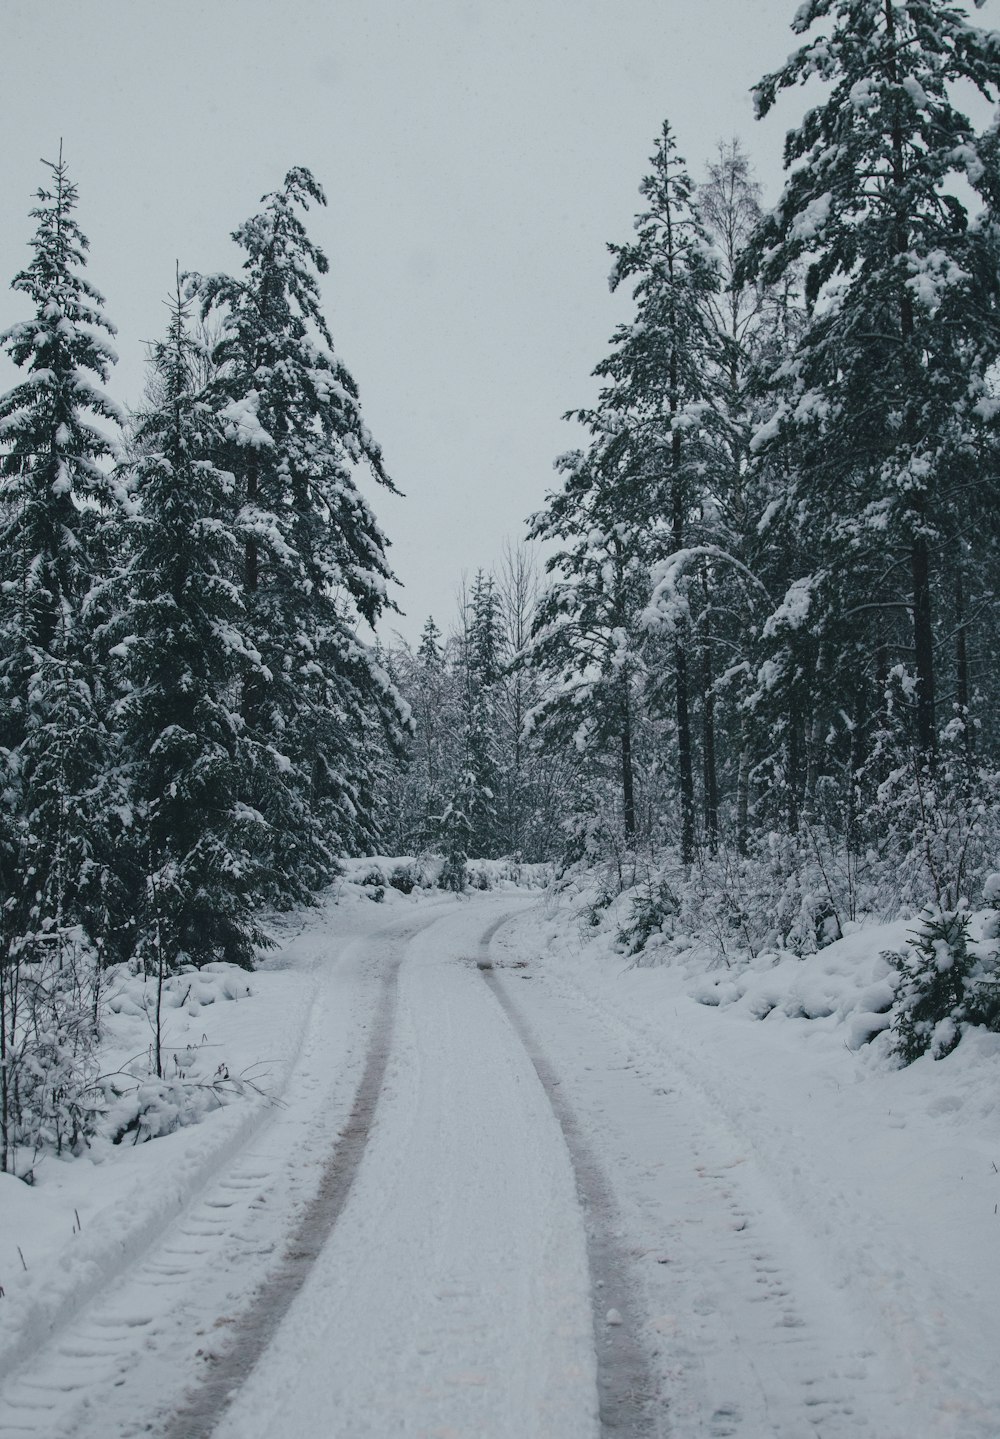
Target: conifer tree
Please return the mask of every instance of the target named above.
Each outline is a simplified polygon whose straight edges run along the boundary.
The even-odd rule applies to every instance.
[[[117,445],[98,422],[119,423],[120,413],[101,388],[115,359],[101,295],[81,274],[89,245],[74,216],[78,195],[61,155],[38,194],[31,262],[13,281],[13,289],[31,300],[34,316],[7,329],[0,340],[26,377],[0,398],[0,834],[4,888],[0,921],[0,1122],[0,1161],[6,1170],[20,1139],[75,1144],[88,1125],[82,1098],[94,1028],[89,998],[96,947],[103,938],[112,871],[109,843],[116,808],[104,694],[90,630],[88,605],[96,579],[96,533],[117,507],[118,493],[109,470]],[[31,1033],[48,1037],[26,1055],[21,1048]],[[33,966],[27,991],[21,983],[25,962]]]
[[[994,416],[987,375],[1000,350],[1000,303],[996,216],[1000,193],[996,132],[979,135],[954,103],[955,86],[968,82],[992,101],[1000,88],[1000,40],[975,26],[946,0],[807,0],[792,23],[798,35],[830,21],[756,88],[758,114],[767,114],[780,92],[817,75],[829,92],[785,141],[789,180],[776,210],[760,225],[747,268],[771,282],[780,282],[793,266],[804,266],[809,318],[792,362],[781,371],[779,404],[759,440],[763,452],[782,443],[793,458],[787,480],[789,507],[809,533],[813,556],[809,572],[800,575],[795,625],[822,636],[816,687],[843,695],[860,660],[853,641],[863,625],[869,688],[873,690],[878,653],[899,661],[911,704],[913,741],[925,762],[936,751],[935,574],[943,549],[962,529],[968,471],[984,421]],[[954,181],[985,203],[986,217],[972,219]],[[842,582],[847,568],[856,579],[849,591]]]
[[[251,908],[262,887],[253,858],[255,832],[263,821],[239,800],[244,778],[256,761],[239,708],[239,680],[260,663],[242,633],[245,604],[235,580],[242,538],[233,525],[234,478],[212,462],[220,441],[211,405],[195,385],[199,349],[187,331],[187,308],[178,290],[166,338],[153,349],[157,402],[140,420],[134,437],[139,456],[131,473],[136,509],[122,527],[128,567],[118,584],[126,592],[110,631],[118,631],[127,684],[120,708],[135,819],[134,861],[142,880],[137,942],[146,971],[222,959],[249,966],[263,938]]]
[[[614,735],[619,746],[624,830],[634,844],[638,827],[634,766],[635,710],[672,687],[678,776],[680,850],[685,865],[693,860],[695,839],[694,771],[687,656],[682,633],[676,629],[666,665],[660,652],[653,661],[642,617],[650,596],[650,567],[691,543],[690,522],[698,500],[703,428],[712,422],[711,397],[717,347],[705,304],[719,281],[693,201],[693,186],[665,121],[640,190],[647,207],[635,217],[635,241],[613,246],[612,288],[631,280],[636,318],[615,331],[612,351],[594,371],[604,382],[597,407],[573,413],[592,433],[589,450],[560,462],[566,479],[562,493],[549,498],[549,510],[530,521],[532,537],[571,542],[548,565],[563,575],[542,598],[527,662],[561,673],[563,684],[537,711],[544,726],[577,712],[576,739],[601,747]]]
[[[635,741],[644,674],[644,634],[638,621],[649,595],[649,569],[652,559],[642,530],[614,521],[618,474],[609,456],[618,432],[612,430],[603,446],[596,436],[589,453],[571,452],[557,462],[565,478],[562,491],[548,495],[548,508],[529,519],[529,536],[562,545],[545,566],[552,578],[540,597],[529,644],[518,662],[550,680],[525,722],[529,733],[545,745],[572,746],[596,768],[609,768],[615,775],[622,831],[627,843],[634,844],[638,830],[635,757]]]
[[[391,743],[397,742],[405,718],[388,677],[356,630],[360,619],[372,624],[389,603],[385,539],[352,477],[355,465],[365,463],[378,482],[392,489],[379,449],[361,418],[356,383],[336,354],[320,305],[318,278],[329,270],[324,253],[308,238],[299,212],[326,199],[309,170],[294,168],[280,190],[264,197],[261,211],[233,233],[246,256],[242,275],[194,278],[203,318],[217,313],[222,332],[216,351],[215,401],[227,441],[222,463],[236,475],[244,544],[243,577],[247,634],[262,661],[244,676],[242,710],[249,730],[272,760],[269,769],[259,770],[254,798],[276,838],[271,858],[279,897],[301,897],[331,874],[336,855],[372,841],[372,817],[365,798],[372,779],[366,721],[374,715]]]
[[[77,192],[61,156],[50,168],[51,184],[39,189],[32,262],[13,280],[13,289],[31,298],[35,316],[7,329],[0,341],[28,376],[0,399],[0,712],[0,747],[7,756],[9,783],[1,787],[19,838],[21,872],[28,881],[18,887],[21,914],[14,927],[23,933],[47,931],[85,922],[99,911],[107,877],[105,783],[110,750],[98,670],[86,610],[97,579],[94,556],[98,529],[118,509],[120,494],[110,471],[117,444],[96,422],[120,423],[121,413],[101,388],[116,357],[109,341],[115,330],[103,313],[103,297],[81,274],[89,245],[75,218]]]
[[[493,578],[478,570],[467,609],[463,650],[464,672],[463,698],[465,746],[461,803],[470,825],[468,844],[476,857],[495,857],[505,849],[504,837],[497,831],[497,799],[501,789],[503,760],[499,729],[499,684],[502,666],[499,603]]]
[[[618,330],[615,349],[596,371],[612,380],[603,401],[624,417],[623,433],[631,458],[629,468],[637,490],[633,523],[655,528],[658,558],[684,549],[691,541],[691,523],[700,497],[705,431],[717,414],[715,380],[720,358],[716,335],[708,321],[708,300],[719,291],[718,275],[694,201],[694,188],[668,122],[664,123],[651,160],[651,170],[639,187],[648,207],[635,217],[636,240],[626,246],[613,246],[612,288],[631,278],[637,307],[636,323]],[[688,659],[683,634],[675,633],[672,657],[682,863],[690,864],[694,856],[695,834],[694,773]]]

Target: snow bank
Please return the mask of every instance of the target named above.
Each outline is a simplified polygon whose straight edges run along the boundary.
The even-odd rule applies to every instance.
[[[776,950],[726,965],[707,946],[671,944],[668,962],[652,966],[622,952],[616,900],[596,910],[581,895],[550,898],[542,921],[527,918],[498,937],[529,969],[559,1003],[567,1033],[581,1004],[618,1038],[628,1066],[658,1095],[708,1104],[732,1154],[759,1174],[758,1216],[748,1208],[752,1231],[783,1212],[804,1236],[815,1270],[832,1276],[856,1317],[857,1333],[875,1336],[874,1348],[892,1359],[902,1387],[925,1422],[878,1432],[995,1439],[1000,1392],[995,1363],[997,1336],[996,1295],[1000,1287],[1000,1035],[969,1025],[956,1048],[940,1060],[926,1054],[902,1068],[886,1030],[895,974],[885,955],[904,946],[913,922],[857,927],[841,940],[803,958]],[[684,1183],[675,1152],[666,1149],[656,1160],[670,1169],[669,1194]],[[979,914],[970,925],[979,945],[994,916]],[[609,1092],[618,1079],[613,1070],[601,1076]]]

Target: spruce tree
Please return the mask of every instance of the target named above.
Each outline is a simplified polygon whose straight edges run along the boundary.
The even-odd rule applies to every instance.
[[[10,784],[2,787],[26,880],[12,897],[7,916],[22,934],[56,931],[79,923],[94,934],[108,878],[107,831],[109,747],[104,695],[86,609],[99,579],[95,559],[99,530],[119,509],[120,492],[110,467],[118,446],[98,422],[120,423],[122,414],[101,388],[116,357],[109,341],[115,330],[103,313],[103,297],[81,274],[89,245],[74,216],[78,194],[60,154],[31,214],[37,223],[31,264],[14,278],[12,288],[32,300],[35,316],[8,328],[0,342],[28,376],[0,399],[0,713],[0,746],[7,757]]]
[[[367,794],[373,778],[367,721],[373,716],[390,744],[398,742],[405,718],[389,678],[357,631],[360,620],[373,624],[390,603],[385,539],[353,479],[355,465],[365,464],[378,483],[393,489],[379,449],[362,420],[355,381],[337,356],[321,309],[318,278],[329,270],[325,255],[307,236],[299,212],[326,201],[310,171],[296,167],[233,237],[246,254],[242,275],[193,278],[203,318],[216,313],[222,332],[216,351],[215,402],[227,442],[220,460],[236,477],[244,546],[242,573],[247,635],[262,660],[243,676],[242,711],[249,731],[271,763],[258,771],[251,799],[264,812],[274,839],[270,855],[277,898],[300,898],[332,874],[337,854],[365,848],[375,838]]]
[[[83,1100],[94,1030],[91,992],[113,884],[111,839],[118,821],[106,703],[88,612],[97,574],[98,531],[113,515],[120,499],[110,471],[117,444],[99,422],[119,423],[119,411],[102,389],[115,358],[101,295],[81,274],[89,245],[74,216],[78,195],[61,155],[38,194],[31,262],[13,281],[13,290],[30,298],[34,316],[7,328],[0,341],[26,377],[0,398],[0,837],[4,886],[0,927],[0,1122],[0,1161],[6,1170],[19,1143],[76,1144],[89,1125]],[[22,983],[27,962],[31,964],[31,984]]]
[[[833,696],[849,691],[859,663],[856,640],[863,629],[868,686],[898,658],[911,704],[913,742],[926,763],[937,745],[934,605],[947,545],[962,530],[979,435],[995,410],[987,378],[1000,350],[1000,268],[995,220],[1000,194],[996,131],[979,136],[954,102],[955,87],[967,82],[992,101],[1000,88],[1000,43],[943,0],[807,0],[792,23],[798,35],[830,21],[756,88],[758,114],[766,114],[782,91],[816,76],[827,86],[827,95],[786,138],[786,191],[751,246],[748,270],[778,284],[796,266],[804,267],[809,318],[792,360],[778,375],[779,402],[759,442],[763,452],[782,443],[793,457],[787,480],[790,507],[812,541],[812,566],[801,576],[796,623],[823,637],[817,684]],[[957,182],[986,206],[984,217],[971,219]]]
[[[605,402],[626,416],[624,429],[639,484],[638,511],[633,522],[657,527],[656,545],[661,555],[678,553],[693,542],[692,523],[700,496],[705,431],[717,414],[715,376],[720,358],[714,330],[708,322],[708,302],[719,291],[719,278],[694,201],[694,188],[668,122],[664,123],[651,160],[651,170],[639,187],[648,207],[635,217],[636,240],[627,246],[613,246],[612,288],[631,278],[637,307],[636,323],[619,331],[615,350],[597,370],[612,380]],[[694,750],[690,713],[691,680],[684,637],[676,625],[672,656],[682,863],[692,863],[695,843]]]
[[[136,945],[147,972],[222,959],[249,967],[263,938],[251,909],[262,887],[253,857],[256,833],[263,821],[239,799],[245,774],[255,768],[254,748],[239,710],[239,680],[259,664],[243,633],[244,602],[235,579],[242,539],[233,522],[234,477],[213,463],[220,439],[211,405],[195,384],[199,349],[188,333],[187,308],[178,291],[166,339],[153,347],[156,405],[141,417],[133,437],[138,456],[131,474],[136,510],[122,527],[127,566],[120,582],[123,604],[109,629],[118,633],[126,681],[120,715],[135,815],[133,849],[142,894]]]
[[[548,508],[529,519],[529,536],[561,545],[545,566],[551,578],[539,599],[530,641],[517,663],[546,678],[541,695],[526,717],[527,732],[545,747],[574,747],[583,761],[605,773],[618,793],[617,809],[624,842],[634,846],[638,832],[636,740],[645,668],[645,634],[639,620],[649,596],[649,570],[653,559],[644,530],[626,523],[624,506],[619,508],[620,473],[613,460],[617,429],[602,438],[596,435],[588,452],[571,452],[557,462],[565,478],[562,491],[548,495]]]
[[[704,430],[711,425],[718,346],[707,312],[707,298],[718,291],[718,275],[694,203],[694,188],[665,121],[640,190],[646,207],[635,217],[635,240],[613,246],[612,290],[631,280],[636,319],[616,329],[611,352],[594,371],[604,382],[597,406],[571,415],[586,425],[592,437],[588,451],[564,460],[565,488],[531,524],[533,538],[573,540],[548,566],[566,576],[542,597],[528,662],[562,672],[564,684],[538,711],[544,723],[587,707],[593,711],[575,731],[600,747],[615,734],[619,748],[624,830],[631,844],[638,832],[633,745],[636,703],[663,705],[670,689],[675,726],[680,853],[686,865],[695,857],[695,805],[688,660],[682,627],[675,622],[668,655],[652,655],[643,617],[650,595],[649,568],[693,543],[691,523],[699,499]]]
[[[503,835],[497,832],[497,798],[501,790],[503,764],[499,728],[499,684],[502,666],[499,604],[493,577],[478,571],[466,613],[466,626],[463,648],[464,671],[463,700],[465,743],[463,795],[462,804],[470,824],[469,849],[478,857],[495,857],[506,849]]]

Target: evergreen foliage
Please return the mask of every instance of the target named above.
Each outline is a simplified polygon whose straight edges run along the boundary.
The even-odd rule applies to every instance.
[[[361,417],[356,383],[336,353],[320,304],[318,277],[329,270],[325,255],[307,236],[299,212],[326,199],[308,169],[289,170],[281,189],[264,197],[261,211],[233,232],[246,257],[241,276],[193,277],[203,319],[216,314],[221,324],[211,393],[225,442],[218,461],[235,476],[244,546],[242,583],[247,637],[260,659],[244,675],[241,708],[259,759],[246,801],[266,819],[264,861],[271,871],[274,897],[283,902],[304,898],[334,873],[337,855],[373,843],[367,795],[374,781],[367,745],[367,722],[374,714],[390,744],[398,744],[408,718],[384,669],[356,631],[360,619],[373,625],[389,602],[385,539],[353,479],[354,466],[363,462],[379,483],[393,489],[378,448]]]
[[[101,388],[115,359],[101,295],[81,274],[89,245],[74,216],[78,196],[60,152],[48,185],[38,190],[31,264],[14,278],[13,289],[31,300],[34,316],[7,329],[0,340],[26,377],[0,399],[0,798],[4,888],[0,921],[0,1168],[16,1166],[18,1148],[47,1138],[76,1146],[88,1130],[84,1095],[96,1027],[84,999],[105,933],[108,897],[113,887],[111,842],[117,793],[103,675],[88,622],[97,534],[119,502],[109,463],[117,451],[113,437],[98,427],[101,420],[117,424],[120,413]]]
[[[787,468],[782,520],[805,539],[806,572],[797,574],[796,624],[820,641],[804,659],[831,695],[855,694],[853,724],[869,725],[881,702],[877,670],[903,663],[913,739],[927,762],[937,749],[939,675],[935,674],[934,609],[942,604],[936,576],[945,548],[971,536],[969,474],[978,469],[995,506],[995,461],[980,469],[994,407],[988,375],[1000,351],[1000,255],[995,217],[1000,194],[994,131],[979,136],[951,98],[963,81],[993,101],[1000,89],[1000,42],[941,0],[902,4],[888,0],[812,0],[800,8],[792,28],[802,35],[826,18],[830,24],[756,87],[757,111],[766,115],[780,92],[818,75],[829,94],[787,138],[785,156],[790,175],[778,207],[762,223],[747,252],[747,269],[774,284],[802,266],[809,317],[791,355],[775,374],[779,403],[755,442],[762,454],[780,446]],[[987,209],[974,218],[957,192],[958,180]],[[849,590],[841,582],[846,564],[853,575]]]
[[[943,1058],[959,1044],[964,1026],[981,1023],[995,1028],[1000,1020],[1000,1000],[995,983],[982,983],[982,968],[970,948],[967,914],[963,911],[924,911],[905,951],[890,957],[900,976],[892,1018],[894,1050],[906,1064],[929,1052],[934,1059]]]
[[[597,408],[568,415],[586,425],[592,437],[588,452],[566,456],[557,463],[566,477],[561,493],[548,496],[548,509],[530,520],[532,536],[564,545],[546,566],[556,577],[542,598],[526,663],[560,675],[560,686],[535,713],[534,720],[558,742],[571,733],[581,750],[618,748],[624,830],[633,843],[638,835],[634,748],[637,708],[662,706],[666,689],[672,688],[678,771],[679,842],[686,864],[694,858],[695,824],[688,661],[679,625],[666,656],[659,654],[650,678],[648,631],[641,621],[650,597],[651,565],[688,544],[707,430],[712,424],[711,398],[721,355],[705,306],[720,282],[693,199],[694,187],[665,122],[640,191],[647,205],[635,218],[636,241],[613,246],[612,290],[632,279],[636,318],[615,330],[612,353],[594,371],[604,382]]]
[[[117,636],[126,686],[119,708],[125,753],[130,757],[129,790],[135,815],[131,839],[141,902],[136,924],[136,948],[146,972],[223,959],[249,967],[264,938],[250,907],[263,885],[253,857],[261,818],[240,799],[244,776],[256,767],[254,749],[238,707],[240,676],[255,672],[260,662],[242,632],[245,604],[235,580],[242,540],[234,522],[234,477],[212,463],[220,441],[215,415],[203,391],[195,388],[197,348],[187,329],[187,309],[179,293],[172,309],[168,336],[152,351],[159,402],[139,420],[135,433],[136,462],[131,475],[136,508],[122,527],[126,566],[119,584],[125,592],[110,631]]]

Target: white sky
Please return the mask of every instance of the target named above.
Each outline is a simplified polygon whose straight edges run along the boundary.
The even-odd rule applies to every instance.
[[[126,405],[141,395],[143,342],[160,336],[174,268],[233,269],[241,260],[228,235],[294,163],[311,167],[328,194],[328,210],[310,212],[309,228],[332,262],[324,293],[334,341],[360,386],[363,412],[406,499],[374,496],[403,590],[401,632],[415,639],[428,612],[449,627],[461,572],[495,565],[505,536],[516,540],[553,481],[552,459],[579,441],[560,414],[593,398],[590,376],[624,307],[608,293],[606,241],[628,239],[640,181],[663,117],[670,118],[696,179],[721,138],[742,135],[771,200],[780,185],[782,135],[802,114],[797,95],[786,99],[763,125],[754,122],[747,88],[797,43],[788,28],[799,0],[283,0],[0,0],[2,146],[0,150],[0,328],[23,316],[23,299],[4,287],[26,260],[32,196],[61,139],[81,197],[78,217],[91,242],[90,278],[106,296],[122,359],[109,388]],[[977,23],[1000,26],[1000,0],[987,0]]]

